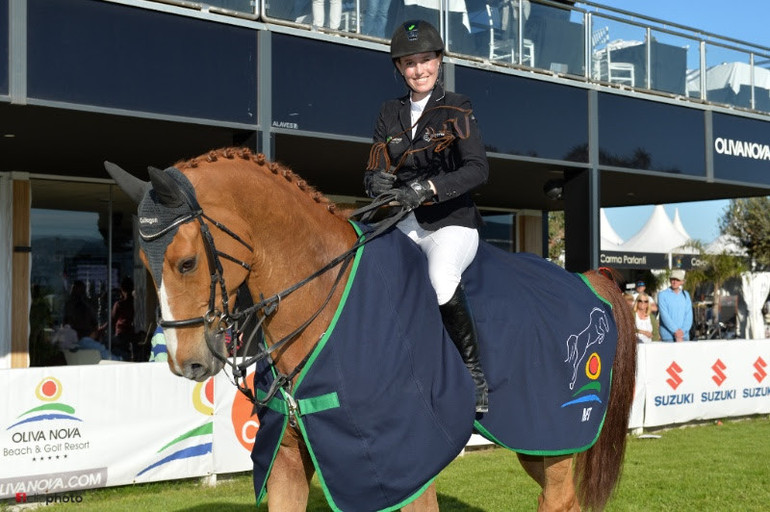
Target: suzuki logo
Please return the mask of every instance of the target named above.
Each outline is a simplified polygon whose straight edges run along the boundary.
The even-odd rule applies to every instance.
[[[683,371],[681,367],[674,361],[666,370],[666,371],[671,378],[667,379],[666,381],[672,389],[676,390],[683,381],[679,374]]]
[[[719,358],[711,368],[716,373],[711,379],[720,387],[727,378],[723,371],[726,369],[726,366]]]
[[[753,375],[757,382],[761,383],[767,375],[767,372],[763,369],[767,367],[767,363],[760,357],[758,357],[753,366],[757,371]]]

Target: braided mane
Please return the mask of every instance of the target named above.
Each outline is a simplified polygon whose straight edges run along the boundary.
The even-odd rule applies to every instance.
[[[173,165],[180,170],[195,168],[199,167],[202,163],[212,163],[221,158],[232,160],[238,158],[255,163],[260,167],[267,168],[273,175],[281,176],[290,183],[295,183],[300,190],[307,194],[312,200],[326,208],[330,213],[343,218],[348,218],[349,211],[341,209],[334,203],[286,166],[276,162],[270,162],[263,153],[254,154],[248,147],[226,147],[209,151],[208,153],[186,160],[180,160]]]

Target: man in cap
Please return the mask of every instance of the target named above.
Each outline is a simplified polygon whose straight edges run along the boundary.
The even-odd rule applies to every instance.
[[[670,275],[670,287],[658,293],[658,305],[661,340],[665,342],[680,341],[688,341],[693,319],[691,297],[682,287],[685,277],[685,270],[673,269]]]

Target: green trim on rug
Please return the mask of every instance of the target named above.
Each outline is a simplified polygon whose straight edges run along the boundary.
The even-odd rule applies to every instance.
[[[271,461],[270,466],[265,474],[266,475],[264,481],[260,490],[257,494],[256,505],[259,506],[267,492],[267,483],[277,456],[277,454],[281,444],[280,441],[285,433],[286,428],[288,423],[288,415],[285,415],[281,432],[280,438],[278,443],[276,443]]]
[[[315,349],[308,362],[300,373],[294,386],[295,394],[305,376],[328,341],[344,308],[350,293],[365,247],[363,244],[357,251],[354,259],[346,285],[334,316],[321,339]],[[361,236],[361,230],[357,225],[351,222],[351,224],[355,230],[357,235]]]
[[[583,280],[587,287],[601,300],[612,308],[613,307],[612,303],[597,292],[588,279],[584,274],[580,273],[574,273]]]

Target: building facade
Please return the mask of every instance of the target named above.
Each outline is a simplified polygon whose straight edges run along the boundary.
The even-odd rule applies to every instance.
[[[151,329],[155,299],[136,253],[134,206],[107,177],[102,162],[109,159],[145,180],[148,166],[163,167],[222,146],[247,146],[285,164],[331,198],[350,205],[365,202],[361,179],[380,102],[406,93],[388,55],[387,38],[395,24],[420,16],[439,26],[448,44],[443,76],[446,88],[471,96],[487,147],[491,179],[474,197],[488,221],[482,236],[508,250],[544,253],[548,211],[563,210],[566,215],[566,267],[573,271],[599,266],[599,208],[764,195],[770,187],[770,72],[763,67],[770,50],[585,2],[519,1],[507,12],[486,5],[470,11],[473,2],[392,2],[383,33],[367,22],[366,1],[343,2],[343,11],[314,21],[309,2],[222,0],[200,3],[135,0],[0,0],[0,270],[0,368],[47,363],[39,345],[64,319],[65,302],[74,281],[83,281],[99,325],[108,325],[119,282],[128,275],[135,281],[137,331]],[[105,329],[105,344],[111,344],[110,328]]]

